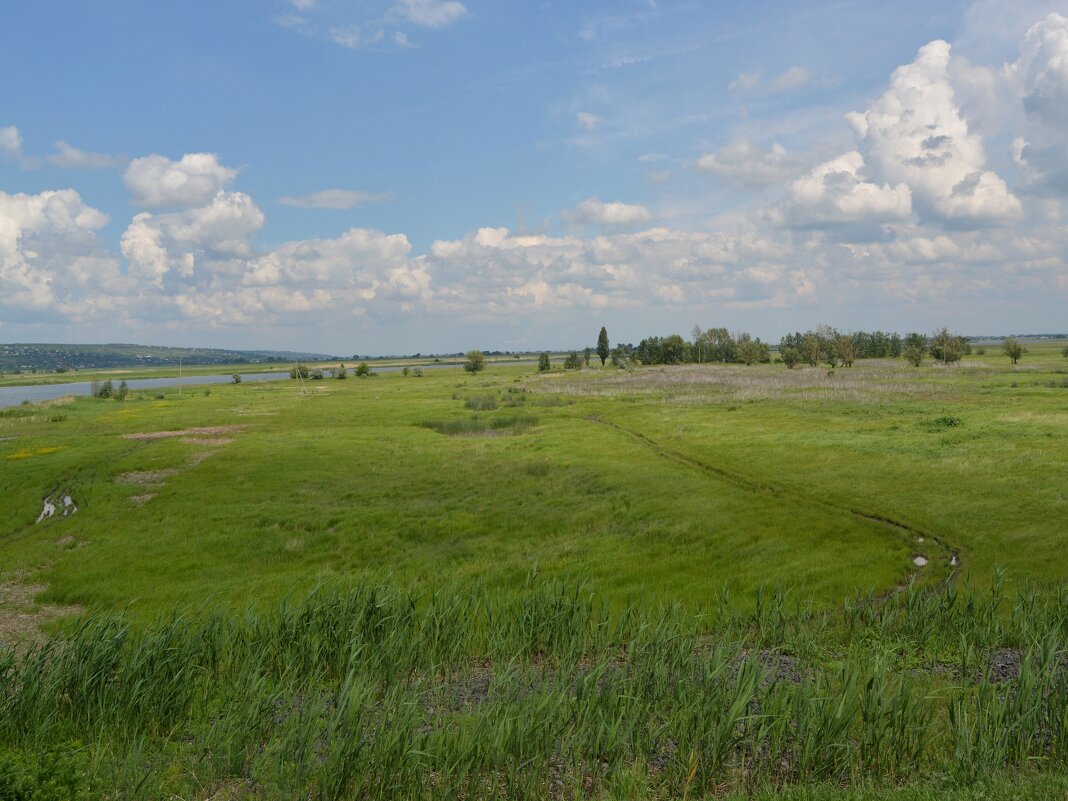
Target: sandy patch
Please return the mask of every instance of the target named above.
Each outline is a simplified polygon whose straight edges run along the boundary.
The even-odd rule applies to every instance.
[[[0,645],[15,646],[26,645],[43,640],[40,625],[67,616],[83,613],[82,607],[35,603],[35,597],[46,589],[46,585],[25,582],[23,574],[0,574]]]
[[[131,496],[127,499],[136,506],[143,506],[156,496],[153,492],[144,494]]]
[[[124,439],[148,441],[178,437],[185,437],[201,435],[218,435],[239,432],[249,427],[244,425],[226,425],[222,426],[197,427],[181,430],[134,433],[122,435]]]
[[[114,479],[116,483],[140,486],[156,486],[164,483],[166,479],[178,474],[178,470],[170,468],[156,470],[132,471],[118,475]]]
[[[195,444],[207,446],[221,446],[229,444],[233,442],[232,438],[218,437],[213,438],[209,437],[182,437],[181,442],[189,444]]]

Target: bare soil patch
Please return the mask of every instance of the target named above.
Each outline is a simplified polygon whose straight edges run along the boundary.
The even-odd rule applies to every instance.
[[[147,493],[145,494],[130,496],[128,500],[136,506],[142,506],[148,503],[152,499],[156,497],[155,493]]]
[[[46,585],[26,582],[24,574],[18,573],[0,574],[0,647],[19,647],[41,641],[44,636],[40,629],[42,624],[68,616],[83,613],[82,607],[35,603],[34,598],[46,589]]]
[[[199,427],[170,431],[145,432],[126,434],[122,435],[124,439],[144,441],[152,441],[162,439],[203,435],[221,435],[245,430],[249,426],[233,425]]]
[[[156,470],[132,471],[115,476],[116,483],[140,486],[157,486],[163,484],[165,480],[178,474],[179,470],[171,468]]]
[[[182,437],[181,442],[189,444],[195,444],[207,446],[221,446],[229,444],[233,442],[233,438],[217,437]]]

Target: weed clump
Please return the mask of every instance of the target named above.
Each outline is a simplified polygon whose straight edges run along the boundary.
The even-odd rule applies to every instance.
[[[419,425],[449,436],[485,434],[496,432],[522,433],[537,424],[537,418],[523,414],[508,414],[506,415],[487,416],[472,415],[471,417],[441,421],[437,420],[422,421]]]

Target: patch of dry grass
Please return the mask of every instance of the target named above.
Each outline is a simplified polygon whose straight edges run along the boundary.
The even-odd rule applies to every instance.
[[[578,373],[572,376],[534,379],[537,391],[582,396],[618,397],[658,395],[669,401],[686,404],[711,404],[738,401],[799,398],[871,403],[884,401],[893,396],[932,397],[940,393],[938,385],[931,382],[925,372],[904,370],[900,363],[873,360],[851,368],[799,367],[791,370],[778,365],[747,366],[739,365],[688,365],[649,367],[631,371]]]

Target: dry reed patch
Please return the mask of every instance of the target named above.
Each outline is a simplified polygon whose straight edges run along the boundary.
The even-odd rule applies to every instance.
[[[132,471],[118,475],[114,479],[116,483],[139,486],[157,486],[163,484],[167,478],[170,478],[178,474],[179,470],[170,468],[155,470]]]
[[[83,609],[78,606],[68,606],[36,603],[34,599],[47,588],[46,585],[26,582],[24,573],[0,574],[0,644],[17,647],[41,641],[44,636],[39,628],[42,624],[68,616],[82,613]]]
[[[238,432],[248,429],[247,425],[230,425],[199,427],[170,431],[142,432],[121,435],[124,439],[148,441],[178,437],[186,437],[202,435],[211,436]]]
[[[537,389],[549,393],[607,397],[645,395],[660,395],[673,402],[688,403],[716,403],[728,401],[798,398],[834,399],[851,402],[881,402],[892,396],[926,397],[943,391],[922,380],[923,373],[912,374],[892,363],[877,361],[852,368],[799,367],[792,370],[782,367],[726,365],[686,365],[643,368],[611,375],[569,376],[561,380],[536,379]]]

